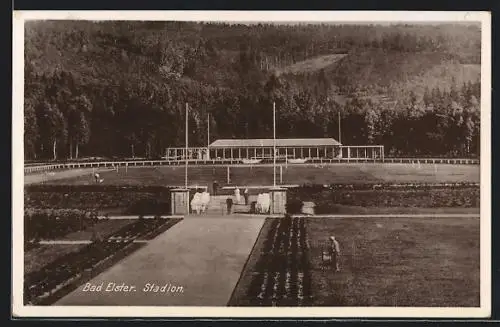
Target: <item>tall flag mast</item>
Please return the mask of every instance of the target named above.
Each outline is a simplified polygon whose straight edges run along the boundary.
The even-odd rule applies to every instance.
[[[210,142],[210,113],[208,113],[207,116],[207,148],[206,159],[210,159],[210,148],[209,150]]]
[[[338,139],[339,143],[342,143],[341,138],[341,122],[340,111],[338,111],[338,130],[339,136],[338,134],[339,141]]]
[[[185,122],[185,187],[187,190],[188,186],[188,103],[186,102],[185,114],[186,118],[185,116],[186,121]]]
[[[276,121],[275,106],[275,102],[273,102],[273,154],[274,152],[273,159],[273,185],[275,188],[276,184]]]
[[[210,113],[208,113],[207,122],[207,147],[209,147],[210,143]]]

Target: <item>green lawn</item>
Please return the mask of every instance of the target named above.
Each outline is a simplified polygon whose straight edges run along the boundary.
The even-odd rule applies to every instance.
[[[347,183],[416,182],[436,183],[445,182],[479,182],[480,167],[476,165],[393,164],[368,164],[304,165],[281,165],[281,169],[277,167],[277,183],[290,184],[318,184]],[[227,184],[244,186],[273,185],[273,166],[235,167],[230,167],[229,184],[227,178],[227,167],[221,166],[194,166],[188,168],[188,180],[190,185],[211,185],[215,179],[222,186]],[[168,185],[177,186],[184,185],[184,166],[177,166],[173,167],[159,167],[119,168],[118,172],[109,170],[100,172],[104,184],[137,185]],[[49,179],[48,182],[56,184],[90,184],[95,182],[89,173],[80,176],[63,179]],[[280,179],[280,171],[282,171],[282,176]]]
[[[309,218],[307,232],[308,230],[311,249],[311,275],[315,306],[417,306],[421,307],[434,306],[459,306],[468,307],[479,306],[479,283],[480,279],[479,262],[479,218],[397,218],[331,219]],[[335,235],[341,246],[342,256],[340,274],[322,267],[321,250],[329,235]]]

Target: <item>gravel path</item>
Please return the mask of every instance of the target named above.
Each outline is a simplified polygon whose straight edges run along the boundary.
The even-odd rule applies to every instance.
[[[84,291],[85,284],[60,300],[56,305],[89,305],[176,306],[226,306],[265,219],[232,219],[201,217],[184,220],[150,242],[144,247],[90,281],[90,285],[103,286],[100,291]],[[128,291],[105,291],[109,284],[112,289],[112,285],[128,285]],[[153,285],[164,287],[164,292],[154,292],[155,288],[147,287]]]

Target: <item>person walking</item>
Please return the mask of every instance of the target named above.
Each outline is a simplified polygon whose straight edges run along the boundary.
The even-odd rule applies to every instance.
[[[334,265],[337,273],[338,272],[340,271],[340,266],[339,262],[340,256],[340,246],[338,242],[333,235],[330,238],[330,253],[332,260],[332,265]]]
[[[248,188],[245,188],[244,193],[245,205],[248,205],[249,195],[249,193]]]

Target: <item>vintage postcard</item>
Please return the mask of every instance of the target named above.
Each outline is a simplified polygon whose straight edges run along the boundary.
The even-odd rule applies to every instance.
[[[95,11],[81,12],[19,11],[13,13],[13,315],[17,317],[253,317],[348,318],[390,317],[461,318],[489,317],[491,308],[491,209],[490,188],[491,30],[489,12],[339,12]]]

